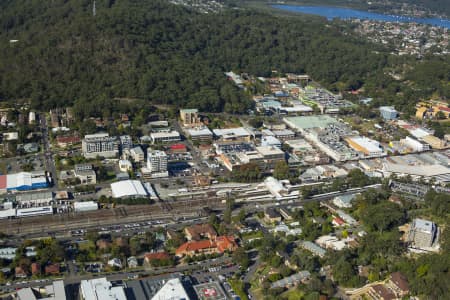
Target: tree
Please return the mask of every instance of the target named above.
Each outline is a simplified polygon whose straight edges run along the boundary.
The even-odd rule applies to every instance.
[[[245,220],[246,216],[246,212],[244,208],[243,208],[239,211],[238,218],[239,222],[243,223]]]
[[[283,160],[276,163],[273,174],[274,177],[278,179],[287,179],[289,176],[289,167],[287,163]]]
[[[250,260],[248,255],[243,247],[238,247],[233,254],[233,261],[240,265],[242,270],[246,270],[249,266],[250,264]]]

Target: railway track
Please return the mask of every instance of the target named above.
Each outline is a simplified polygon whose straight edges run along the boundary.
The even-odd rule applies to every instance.
[[[76,213],[69,213],[14,219],[8,219],[0,220],[0,231],[6,234],[15,235],[40,234],[44,234],[56,232],[92,228],[109,225],[146,221],[156,219],[177,219],[181,217],[189,217],[199,213],[203,207],[214,204],[215,208],[223,209],[224,205],[220,201],[214,202],[210,199],[192,199],[188,201],[171,202],[148,205],[122,206],[111,209],[103,209],[96,211]]]

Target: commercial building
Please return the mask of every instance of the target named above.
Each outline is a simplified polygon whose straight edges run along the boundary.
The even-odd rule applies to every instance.
[[[145,159],[144,152],[140,146],[133,147],[135,148],[130,149],[130,154],[131,158],[135,161],[134,162],[140,163],[138,162],[143,162]]]
[[[58,136],[57,135],[56,140],[58,147],[64,148],[75,145],[81,143],[81,138],[77,136]]]
[[[123,153],[125,151],[129,151],[132,147],[133,146],[132,139],[130,135],[123,135],[119,137],[120,143],[120,149],[122,152]]]
[[[356,136],[352,137],[348,137],[344,139],[349,145],[351,148],[355,150],[364,153],[365,158],[369,158],[380,157],[386,155],[386,154],[383,150],[378,142],[374,140],[370,139],[366,137]]]
[[[408,234],[408,241],[413,249],[414,248],[424,250],[431,248],[436,241],[438,234],[438,229],[435,223],[431,221],[426,220],[422,219],[414,219],[410,227]]]
[[[98,134],[86,135],[82,142],[82,153],[84,157],[89,158],[95,158],[98,156],[108,158],[112,158],[117,157],[119,152],[118,145],[117,137],[111,137],[106,133],[100,133]]]
[[[198,127],[186,130],[187,135],[191,138],[192,141],[203,142],[208,142],[212,140],[213,136],[213,134],[209,128],[205,126],[201,127]]]
[[[20,208],[34,207],[45,206],[52,204],[53,200],[54,200],[52,192],[48,192],[44,191],[45,192],[34,192],[18,194],[15,195],[15,200],[17,203],[17,207]]]
[[[339,121],[327,115],[318,115],[316,116],[305,116],[291,117],[287,117],[283,118],[283,122],[285,122],[289,127],[294,129],[302,133],[307,129],[318,128],[326,128],[330,124],[335,124]]]
[[[138,198],[147,197],[148,193],[145,188],[141,181],[135,180],[125,180],[123,181],[122,181],[111,183],[112,197],[115,198]]]
[[[74,176],[79,179],[81,184],[96,184],[96,174],[93,168],[93,164],[78,164],[74,166]]]
[[[113,286],[111,282],[107,281],[106,277],[102,278],[98,278],[89,280],[82,280],[80,284],[80,293],[79,291],[80,300],[127,300],[124,288],[121,286]]]
[[[261,139],[261,146],[270,147],[276,147],[281,149],[281,145],[282,145],[281,141],[277,138],[275,136],[267,135],[268,136],[263,136]]]
[[[98,210],[98,203],[93,201],[85,201],[81,202],[74,202],[74,211],[76,212],[93,211]]]
[[[8,191],[24,191],[38,189],[48,188],[50,183],[51,179],[45,171],[35,171],[31,172],[23,172],[12,174],[4,175],[0,175],[0,193],[4,193]]]
[[[150,135],[151,140],[153,144],[157,143],[161,143],[176,142],[181,140],[181,136],[179,132],[175,131],[172,131],[168,132],[152,132]]]
[[[224,141],[235,140],[239,140],[250,141],[253,135],[254,134],[247,129],[243,127],[239,127],[237,128],[216,129],[213,130],[214,135],[219,139]]]
[[[381,117],[385,120],[394,120],[398,118],[398,113],[393,106],[383,106],[379,108],[379,109]]]
[[[182,283],[179,278],[174,278],[168,280],[151,299],[154,300],[161,300],[165,299],[176,300],[189,300],[190,298],[187,293]]]
[[[158,177],[166,177],[168,176],[167,161],[167,154],[163,151],[158,150],[154,150],[149,148],[147,151],[147,167],[148,171],[153,175],[151,176],[158,174]]]
[[[180,109],[180,118],[182,122],[184,127],[196,127],[200,125],[201,123],[201,121],[198,115],[198,110],[196,109]]]
[[[57,280],[59,281],[54,281],[50,284],[43,287],[28,287],[17,290],[17,300],[35,300],[39,299],[44,300],[63,300],[67,299],[64,286],[64,282],[61,280]]]

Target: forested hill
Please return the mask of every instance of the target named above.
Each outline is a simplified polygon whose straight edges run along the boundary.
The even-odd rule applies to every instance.
[[[301,73],[306,72],[326,84],[341,82],[347,85],[361,85],[361,79],[383,68],[386,62],[385,55],[374,53],[372,46],[344,35],[312,18],[303,21],[295,18],[281,18],[244,11],[230,11],[217,15],[204,15],[157,0],[146,0],[96,1],[96,17],[92,13],[92,1],[70,1],[60,0],[46,1],[12,0],[0,2],[1,41],[0,46],[0,97],[4,99],[26,97],[32,97],[34,105],[46,107],[59,106],[78,100],[90,105],[92,98],[129,97],[147,98],[156,102],[195,106],[205,110],[222,110],[242,112],[247,102],[242,99],[243,94],[226,82],[223,71],[233,69],[259,75],[268,75],[274,69]],[[9,40],[20,40],[9,44]]]
[[[87,114],[97,113],[112,97],[131,97],[148,99],[156,103],[165,103],[198,107],[202,110],[214,111],[243,112],[249,105],[248,97],[225,80],[223,71],[231,70],[248,72],[260,76],[268,75],[274,69],[286,72],[307,73],[317,80],[331,87],[348,88],[358,88],[365,83],[367,78],[375,78],[385,87],[393,81],[385,78],[383,70],[389,59],[384,50],[342,33],[334,27],[325,25],[320,19],[305,17],[279,17],[241,10],[231,10],[216,14],[201,14],[157,0],[96,0],[96,17],[92,14],[92,1],[85,0],[73,1],[61,0],[43,1],[21,0],[0,1],[0,99],[31,98],[35,107],[48,108],[76,103]],[[19,40],[13,44],[9,40]]]

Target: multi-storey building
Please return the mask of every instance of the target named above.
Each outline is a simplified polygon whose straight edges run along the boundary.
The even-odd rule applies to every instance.
[[[98,134],[86,135],[82,142],[82,152],[84,157],[89,158],[94,158],[98,156],[104,157],[106,158],[110,158],[118,156],[118,143],[116,137],[111,137],[106,133],[100,133]]]
[[[167,156],[165,152],[163,151],[157,150],[153,150],[149,148],[147,152],[147,168],[152,174],[157,173],[163,173],[167,174]]]
[[[436,224],[430,221],[422,219],[414,219],[411,225],[408,236],[408,240],[413,248],[422,249],[432,247],[435,241],[437,234],[438,230]]]

